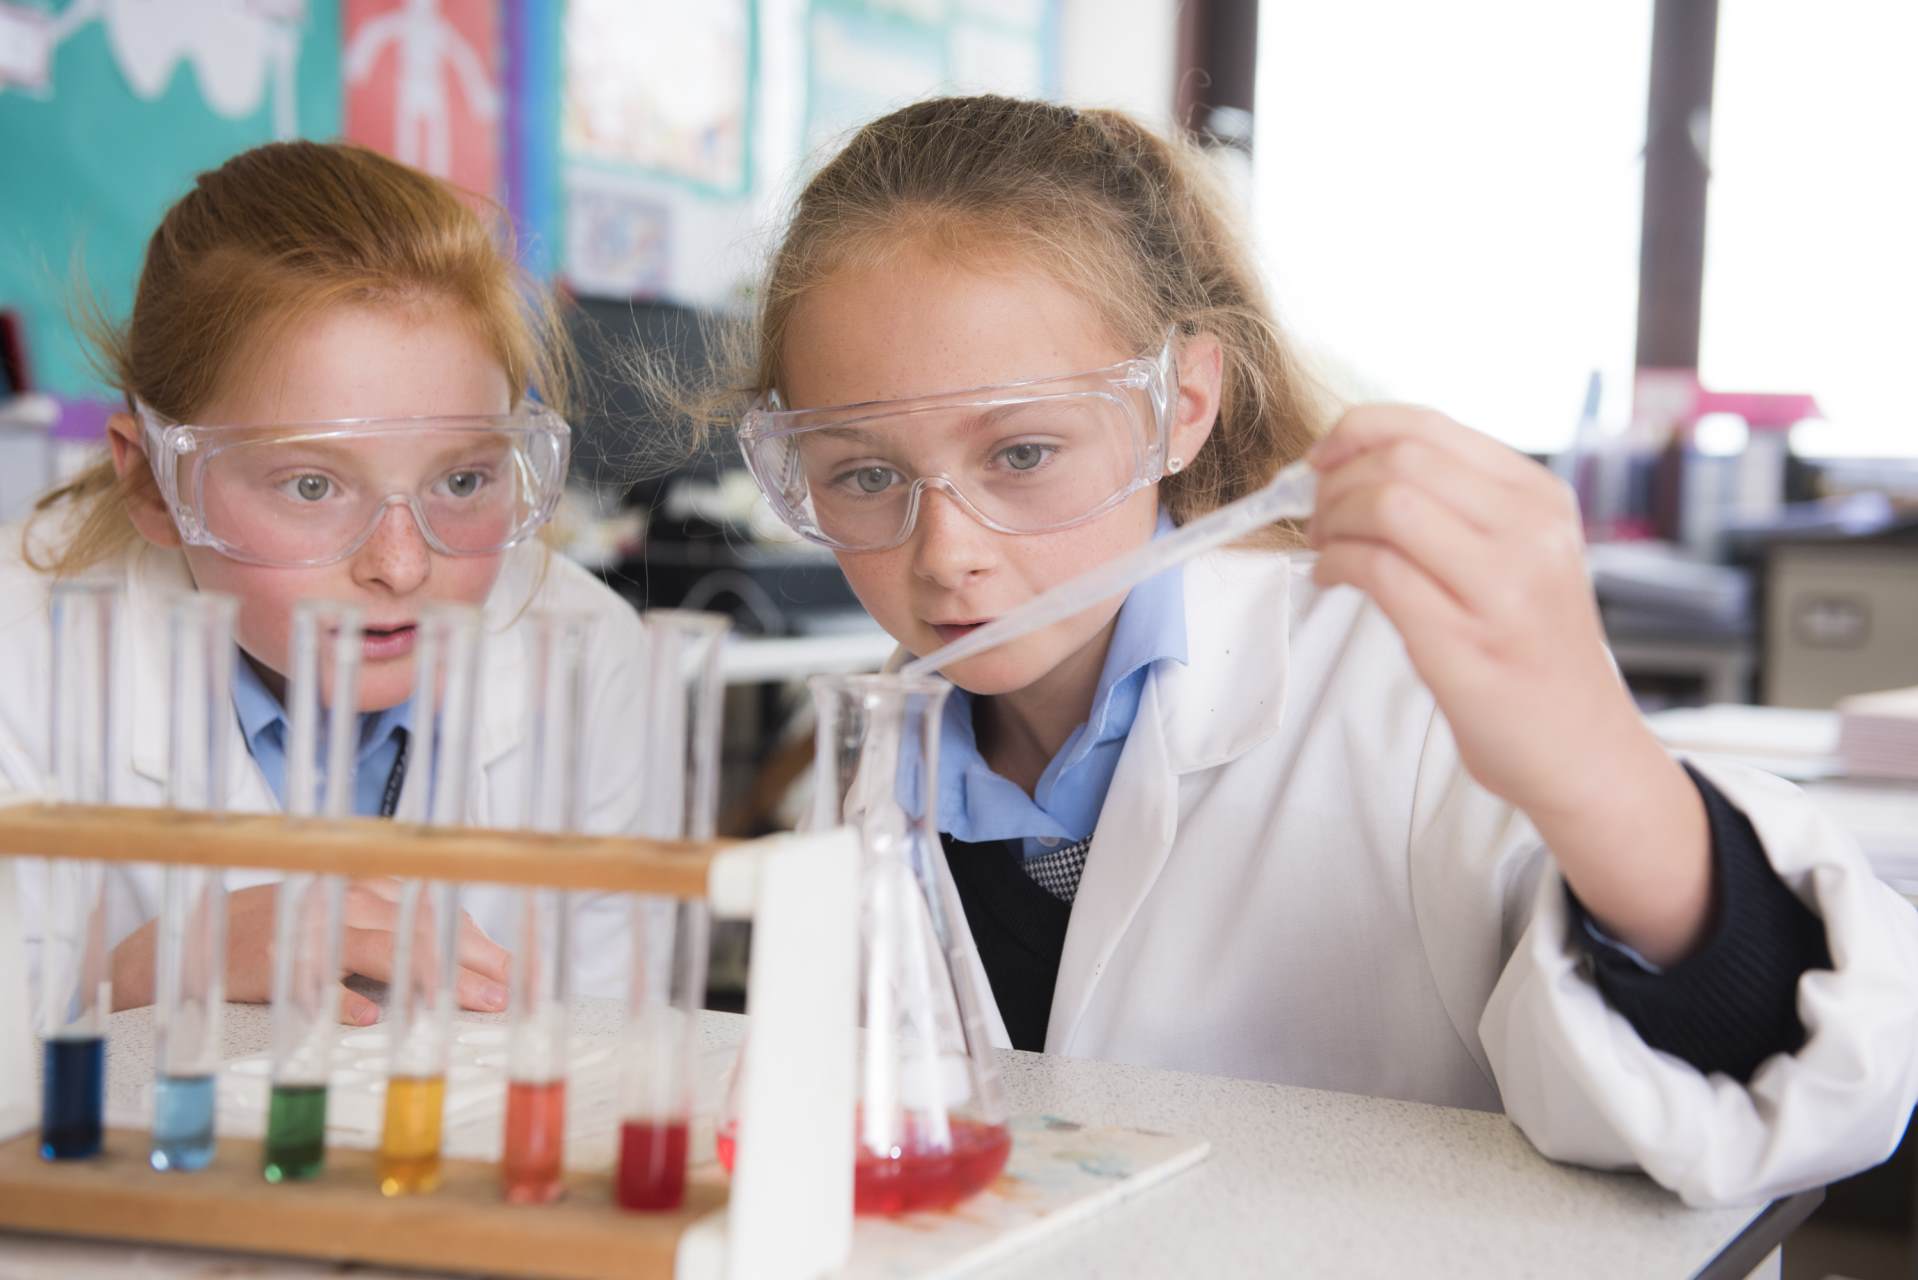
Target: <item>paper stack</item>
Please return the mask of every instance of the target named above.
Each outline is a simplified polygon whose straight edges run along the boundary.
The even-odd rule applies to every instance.
[[[1909,688],[1856,695],[1839,700],[1838,708],[1840,719],[1839,754],[1849,776],[1918,780],[1918,686]]]
[[[1735,761],[1802,783],[1840,776],[1845,771],[1838,756],[1839,716],[1833,711],[1714,703],[1705,707],[1667,709],[1646,716],[1646,722],[1664,745],[1687,754]]]

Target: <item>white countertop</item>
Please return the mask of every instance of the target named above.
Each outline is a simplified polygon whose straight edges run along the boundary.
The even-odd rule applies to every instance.
[[[1755,1218],[1761,1208],[1693,1212],[1640,1176],[1598,1173],[1547,1162],[1503,1116],[1351,1095],[1007,1051],[1000,1060],[1014,1113],[1050,1113],[1089,1124],[1116,1124],[1205,1137],[1214,1149],[1206,1161],[1086,1222],[1045,1237],[1014,1261],[978,1272],[991,1277],[1261,1275],[1650,1277],[1694,1275]],[[0,1278],[59,1274],[64,1278],[310,1276],[340,1274],[336,1268],[172,1250],[68,1243],[0,1234]],[[145,1010],[116,1015],[110,1037],[109,1104],[137,1096],[151,1069],[151,1023]],[[233,1005],[226,1042],[233,1057],[257,1051],[266,1043],[264,1009]],[[708,1056],[739,1040],[746,1019],[709,1013],[701,1028]],[[610,1036],[618,1014],[607,1001],[581,1008],[578,1031]],[[354,1268],[354,1276],[374,1280],[386,1273]]]
[[[1598,1173],[1555,1164],[1540,1157],[1504,1116],[1359,1096],[1027,1054],[1011,1054],[1004,1065],[1014,1110],[1055,1112],[1086,1123],[1116,1123],[1205,1136],[1214,1144],[1210,1160],[1103,1217],[1050,1237],[1018,1262],[987,1272],[1003,1277],[1228,1275],[1553,1276],[1689,1276],[1703,1268],[1758,1210],[1694,1212],[1642,1177]]]

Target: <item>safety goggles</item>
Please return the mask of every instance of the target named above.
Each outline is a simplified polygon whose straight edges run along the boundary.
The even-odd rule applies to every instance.
[[[560,416],[536,405],[493,416],[363,419],[264,425],[203,425],[170,422],[136,402],[149,462],[167,507],[183,540],[243,562],[276,567],[310,567],[339,562],[364,546],[390,506],[405,505],[430,548],[447,556],[497,554],[526,538],[550,517],[565,484],[571,431]]]
[[[1159,352],[1081,373],[909,399],[805,410],[784,409],[778,390],[768,391],[744,417],[738,434],[746,462],[779,517],[800,536],[841,551],[878,551],[899,545],[910,535],[926,493],[936,489],[989,529],[1007,533],[1040,533],[1064,529],[1094,519],[1165,474],[1170,409],[1177,385],[1176,346],[1170,334]]]

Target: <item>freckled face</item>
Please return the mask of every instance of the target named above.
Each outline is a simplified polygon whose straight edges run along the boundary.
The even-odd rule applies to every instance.
[[[786,401],[797,409],[896,399],[1039,378],[1109,366],[1138,353],[1119,347],[1094,309],[1031,264],[1012,262],[993,272],[961,267],[908,252],[877,266],[846,269],[809,293],[794,311],[781,354]],[[1145,488],[1092,521],[1047,534],[1005,534],[986,528],[941,492],[927,492],[908,540],[886,551],[838,553],[838,562],[863,605],[908,652],[922,656],[964,631],[955,625],[990,621],[1046,589],[1149,540],[1157,522],[1157,489]],[[949,679],[976,694],[1004,694],[1029,686],[1103,638],[1122,601],[1116,599],[946,670]]]
[[[211,424],[272,424],[347,419],[501,414],[513,401],[504,371],[479,337],[456,318],[422,308],[345,306],[325,312],[288,332],[274,357],[194,413],[195,420]],[[483,603],[499,575],[503,556],[445,556],[431,549],[405,506],[387,506],[371,538],[347,560],[314,568],[279,568],[240,563],[204,546],[184,549],[197,586],[239,598],[238,641],[281,696],[291,663],[291,617],[296,601],[333,599],[360,607],[369,632],[362,655],[360,710],[369,711],[395,706],[409,695],[413,679],[413,631],[421,606],[429,602]],[[356,467],[398,493],[425,483],[444,465],[443,444],[397,433],[389,439],[352,439]]]

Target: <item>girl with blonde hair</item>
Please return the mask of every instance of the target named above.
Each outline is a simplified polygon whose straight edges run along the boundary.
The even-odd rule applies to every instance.
[[[1310,522],[1187,564],[1066,621],[953,666],[938,768],[945,863],[1002,1041],[1029,1049],[1506,1111],[1546,1155],[1604,1167],[1639,1167],[1695,1204],[1757,1199],[1823,1183],[1885,1158],[1918,1095],[1918,921],[1842,833],[1790,786],[1763,774],[1672,758],[1646,728],[1610,662],[1585,570],[1574,500],[1543,468],[1431,410],[1378,404],[1325,413],[1280,330],[1251,260],[1195,154],[1118,113],[977,96],[920,102],[867,125],[808,182],[772,261],[741,361],[721,377],[712,417],[735,416],[744,453],[770,504],[798,534],[829,547],[868,610],[908,654],[925,655],[1055,585],[1262,484],[1282,465],[1309,455],[1320,479]]]

